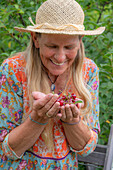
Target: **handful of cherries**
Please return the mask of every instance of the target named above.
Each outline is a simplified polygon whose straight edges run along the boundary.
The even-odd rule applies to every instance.
[[[59,96],[59,99],[58,97],[57,102],[61,103],[60,104],[60,106],[65,106],[67,104],[75,104],[78,108],[78,103],[82,103],[82,100],[78,99],[74,93],[69,93],[67,94],[63,94],[63,96]]]

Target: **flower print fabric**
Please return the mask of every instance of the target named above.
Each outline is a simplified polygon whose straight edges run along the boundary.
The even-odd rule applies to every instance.
[[[86,145],[83,150],[79,151],[74,150],[69,144],[66,140],[62,124],[59,119],[59,121],[54,120],[53,133],[55,146],[55,150],[54,154],[50,153],[47,149],[44,142],[41,137],[36,141],[33,147],[28,150],[19,158],[10,147],[8,143],[8,136],[9,132],[21,124],[25,120],[25,116],[29,114],[29,100],[27,96],[27,79],[25,73],[25,67],[26,63],[24,57],[21,55],[6,59],[0,69],[0,156],[1,160],[0,165],[0,169],[13,170],[25,170],[23,169],[34,170],[38,169],[45,170],[50,170],[50,169],[54,170],[58,169],[59,170],[72,170],[70,169],[76,170],[78,166],[77,159],[77,153],[84,156],[92,152],[94,149],[98,140],[98,131],[100,130],[99,123],[99,111],[98,94],[99,84],[98,73],[98,69],[96,65],[91,59],[85,58],[84,62],[83,71],[84,79],[88,86],[87,86],[92,96],[93,104],[93,108],[92,113],[90,117],[90,124],[87,125],[91,128],[91,137]],[[68,90],[74,92],[72,81],[70,81],[68,86]]]

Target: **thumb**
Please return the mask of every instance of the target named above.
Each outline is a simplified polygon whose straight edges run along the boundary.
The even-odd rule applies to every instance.
[[[78,108],[80,109],[84,107],[84,101],[82,99],[82,103],[78,103]]]
[[[37,100],[42,98],[46,96],[45,94],[40,92],[34,91],[33,93],[32,91],[32,96],[34,100]]]

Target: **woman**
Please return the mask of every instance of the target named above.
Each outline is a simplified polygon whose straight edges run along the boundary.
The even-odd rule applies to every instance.
[[[85,57],[82,39],[83,35],[97,35],[102,33],[105,28],[101,27],[96,30],[86,31],[83,26],[84,18],[83,10],[77,2],[73,0],[65,0],[65,2],[61,0],[46,0],[38,10],[36,16],[36,26],[30,18],[30,20],[33,25],[26,28],[22,28],[14,27],[17,31],[31,32],[31,38],[30,43],[26,50],[11,58],[6,59],[2,64],[0,73],[1,79],[1,88],[0,90],[1,98],[0,136],[1,146],[0,154],[1,160],[0,167],[4,169],[18,170],[22,169],[62,169],[77,169],[77,154],[85,156],[92,152],[95,148],[98,139],[99,125],[98,115],[99,117],[98,90],[98,68],[93,61]],[[65,101],[72,98],[73,95],[83,102],[78,104],[74,104],[73,101],[61,104],[61,100]]]

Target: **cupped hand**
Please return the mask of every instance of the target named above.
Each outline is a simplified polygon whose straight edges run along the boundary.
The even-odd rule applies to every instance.
[[[84,105],[84,103],[78,103],[78,105],[72,104],[66,104],[66,105],[61,107],[60,109],[61,115],[62,115],[61,120],[65,122],[75,122],[79,121],[80,114],[80,110]]]
[[[59,102],[56,102],[58,98],[58,96],[59,95],[50,93],[46,95],[46,94],[39,92],[33,92],[32,95],[34,100],[33,103],[33,111],[35,114],[36,116],[37,114],[37,119],[40,118],[44,119],[48,119],[52,117],[52,118],[56,116],[58,114],[60,107],[60,106]]]

